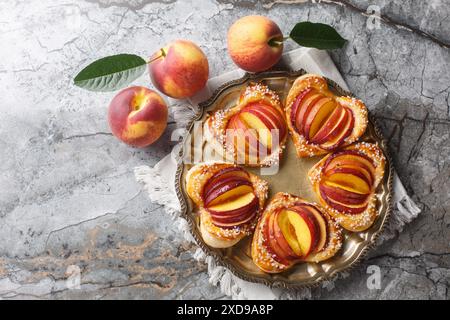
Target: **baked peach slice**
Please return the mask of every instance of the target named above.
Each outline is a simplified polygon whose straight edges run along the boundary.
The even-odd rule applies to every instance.
[[[228,126],[227,127],[228,130],[241,130],[242,134],[237,133],[236,139],[242,138],[245,139],[245,150],[241,149],[243,145],[233,140],[234,148],[237,152],[257,156],[262,148],[265,148],[265,152],[269,154],[271,153],[275,139],[277,138],[279,143],[286,135],[287,131],[282,114],[275,109],[263,103],[252,103],[243,108],[240,112],[236,114],[231,118]],[[278,132],[276,137],[273,132]]]
[[[333,153],[326,156],[315,165],[308,173],[309,178],[318,197],[322,205],[327,211],[341,226],[350,231],[362,231],[368,229],[374,222],[377,216],[375,192],[384,175],[384,171],[386,159],[382,151],[377,144],[363,142],[348,146],[342,150]]]
[[[303,208],[309,210],[309,212],[313,214],[315,218],[315,222],[317,223],[319,237],[317,238],[317,242],[315,248],[316,253],[322,252],[326,245],[328,240],[327,223],[322,213],[314,206],[310,206],[304,205]]]
[[[300,206],[280,211],[278,223],[279,223],[284,237],[292,248],[300,249],[298,252],[300,257],[307,257],[314,249],[315,251],[320,235],[320,230],[315,217],[308,211],[306,211]]]
[[[244,237],[252,233],[267,197],[268,189],[267,182],[241,168],[232,164],[220,163],[200,164],[191,167],[186,176],[186,190],[196,207],[199,214],[201,234],[206,244],[216,248],[223,248],[232,246]]]
[[[228,202],[223,202],[217,205],[211,206],[207,209],[211,215],[213,221],[217,226],[224,227],[235,227],[246,223],[252,219],[257,213],[259,209],[258,203],[258,199],[254,193],[246,193]]]
[[[288,210],[281,210],[277,215],[277,226],[280,231],[278,234],[278,242],[282,242],[286,243],[289,248],[293,251],[296,257],[302,257],[304,252],[306,252],[302,248],[299,242],[296,234],[297,230],[293,226],[291,220],[288,215]]]
[[[253,187],[249,181],[239,179],[227,178],[219,183],[218,187],[212,188],[212,190],[208,192],[204,200],[206,207],[212,207],[218,204],[233,202],[237,197],[237,199],[241,196],[247,194],[253,194]]]
[[[297,258],[296,252],[292,248],[285,238],[278,222],[278,218],[279,212],[278,212],[268,218],[268,222],[262,232],[264,232],[266,237],[266,245],[274,260],[280,263],[285,264],[289,264],[291,260]]]
[[[368,113],[366,107],[360,100],[349,97],[339,97],[329,90],[326,80],[320,76],[312,74],[305,74],[295,80],[287,96],[285,110],[287,126],[292,136],[298,157],[305,157],[325,154],[329,152],[348,145],[358,140],[364,133],[366,129],[368,120]]]
[[[269,273],[277,273],[288,269],[294,265],[305,261],[312,262],[319,262],[330,258],[336,254],[342,243],[341,229],[323,209],[317,205],[287,193],[277,193],[265,209],[259,221],[253,237],[251,252],[254,263],[262,270]]]
[[[311,141],[318,131],[334,110],[336,108],[336,104],[334,100],[328,97],[324,96],[316,102],[312,107],[310,111],[308,112],[303,124],[304,131],[304,135],[309,138],[307,139]]]
[[[323,124],[313,137],[311,139],[312,143],[320,144],[329,140],[338,135],[341,130],[342,123],[346,123],[346,118],[348,114],[344,108],[336,108],[335,106],[327,119],[323,121]]]
[[[287,138],[288,131],[283,110],[279,97],[275,92],[270,90],[267,86],[260,83],[250,83],[242,93],[237,104],[229,109],[215,111],[206,121],[204,127],[207,140],[212,141],[215,149],[227,159],[233,159],[235,163],[254,167],[269,166],[278,162]]]

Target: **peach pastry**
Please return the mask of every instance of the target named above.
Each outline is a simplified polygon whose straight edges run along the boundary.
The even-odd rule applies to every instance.
[[[296,79],[287,96],[285,112],[287,124],[295,145],[298,157],[309,157],[328,153],[339,148],[350,144],[358,140],[364,133],[366,129],[368,120],[368,113],[366,108],[362,101],[351,97],[345,97],[335,96],[329,89],[326,81],[323,77],[312,74],[306,74]]]
[[[186,192],[198,208],[200,223],[200,232],[206,244],[216,248],[224,248],[232,246],[253,232],[268,195],[268,186],[267,182],[235,165],[222,163],[215,163],[211,164],[199,164],[192,167],[186,175]]]
[[[238,164],[244,164],[250,166],[269,166],[279,161],[279,158],[285,144],[288,132],[282,107],[278,95],[266,86],[260,83],[251,83],[247,87],[241,94],[236,106],[225,110],[219,110],[212,114],[205,122],[205,134],[208,140],[214,140],[217,148],[230,160]]]
[[[386,159],[378,145],[364,142],[348,146],[341,150],[327,155],[313,167],[309,171],[308,176],[321,203],[326,210],[341,226],[350,231],[356,232],[368,229],[374,222],[377,216],[376,201],[375,190],[383,178],[384,174]]]
[[[256,228],[251,247],[251,254],[254,262],[262,271],[270,273],[277,273],[287,270],[295,264],[301,262],[319,262],[331,258],[340,249],[343,240],[342,230],[322,208],[315,204],[306,201],[299,197],[280,192],[275,195],[264,211]]]

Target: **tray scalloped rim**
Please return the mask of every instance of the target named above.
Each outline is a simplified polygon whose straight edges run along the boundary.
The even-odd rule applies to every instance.
[[[362,249],[354,260],[345,266],[335,270],[330,274],[321,276],[312,283],[292,283],[281,280],[273,280],[269,278],[264,278],[252,275],[247,273],[226,260],[222,256],[205,244],[198,232],[195,219],[188,211],[188,207],[186,197],[182,189],[182,176],[184,168],[184,162],[178,161],[175,179],[175,190],[180,203],[182,217],[187,220],[192,235],[197,245],[208,255],[213,257],[216,265],[225,267],[229,270],[236,276],[246,281],[264,284],[272,288],[298,289],[305,288],[312,288],[316,287],[325,281],[329,281],[334,279],[340,274],[351,270],[361,263],[361,259],[374,247],[378,238],[387,224],[392,211],[393,173],[392,161],[387,148],[387,144],[376,121],[369,111],[369,120],[373,126],[374,132],[377,137],[382,143],[382,148],[386,158],[389,169],[384,173],[388,175],[387,184],[388,194],[386,198],[386,211],[383,222],[379,229],[374,234],[370,242]],[[226,82],[216,89],[213,93],[210,98],[198,104],[199,107],[187,126],[187,132],[191,132],[195,121],[200,120],[203,116],[205,111],[220,97],[222,93],[232,86],[241,85],[249,81],[259,81],[265,78],[274,76],[287,77],[297,77],[308,73],[303,69],[295,71],[288,71],[280,70],[268,71],[256,74],[247,73],[240,78]],[[328,78],[324,77],[341,95],[353,96],[351,93],[343,89],[334,81]],[[183,159],[183,147],[181,147],[178,155],[179,159]],[[184,146],[188,136],[187,134],[181,145]]]

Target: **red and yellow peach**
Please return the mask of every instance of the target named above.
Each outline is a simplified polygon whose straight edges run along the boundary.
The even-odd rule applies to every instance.
[[[153,143],[161,136],[167,125],[168,111],[167,105],[160,95],[154,91],[144,87],[134,86],[125,89],[118,93],[113,99],[110,104],[108,114],[108,120],[112,133],[120,140],[132,146],[139,147],[145,147]]]
[[[150,59],[149,70],[150,75],[153,85],[160,91],[171,98],[181,99],[193,96],[204,87],[208,79],[209,73],[209,66],[208,61],[204,53],[197,45],[190,41],[184,40],[177,40],[162,48],[155,53]]]
[[[283,51],[283,36],[281,31],[276,23],[264,16],[251,15],[242,18],[236,21],[229,29],[227,39],[228,47],[228,51],[234,63],[244,70],[251,72],[258,72],[266,70],[270,68],[278,62]]]

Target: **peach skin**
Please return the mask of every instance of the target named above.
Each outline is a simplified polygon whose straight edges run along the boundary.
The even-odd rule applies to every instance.
[[[151,58],[149,66],[149,72],[153,85],[160,91],[166,95],[173,98],[180,99],[186,98],[192,96],[203,88],[208,80],[209,72],[209,66],[208,61],[204,53],[197,45],[190,41],[184,40],[177,40],[156,52]]]
[[[283,35],[277,24],[271,20],[263,16],[250,15],[252,16],[246,16],[236,21],[230,28],[228,32],[228,51],[234,63],[244,70],[251,72],[258,72],[266,70],[270,68],[278,62],[283,51]]]
[[[113,99],[110,104],[108,114],[108,120],[112,133],[119,139],[127,144],[137,147],[144,147],[148,146],[157,140],[162,134],[167,126],[168,110],[166,103],[159,94],[154,91],[144,87],[134,86],[125,89],[118,93]]]

